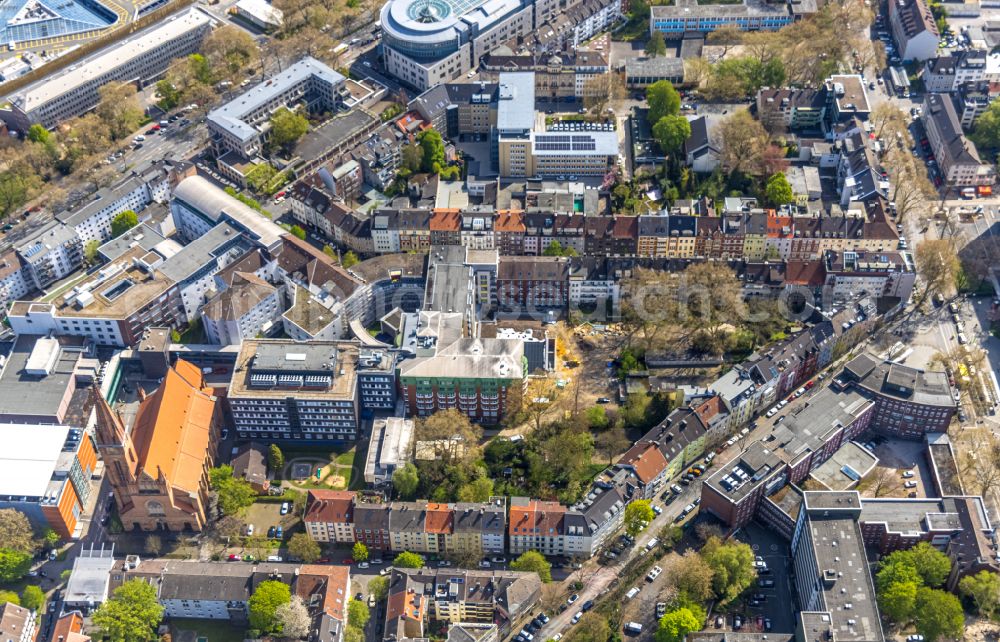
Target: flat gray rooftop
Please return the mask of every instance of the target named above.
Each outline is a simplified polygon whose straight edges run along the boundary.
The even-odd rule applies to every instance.
[[[265,106],[300,84],[314,78],[335,87],[345,81],[344,76],[326,65],[311,57],[306,57],[278,74],[249,89],[233,100],[210,112],[207,117],[208,122],[228,132],[240,140],[250,140],[259,133],[258,129],[243,120],[247,115]]]

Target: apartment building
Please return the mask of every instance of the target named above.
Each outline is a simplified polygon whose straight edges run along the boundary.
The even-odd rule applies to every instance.
[[[238,354],[227,396],[235,428],[241,438],[302,441],[352,442],[357,438],[359,405],[357,379],[358,349],[356,345],[323,341],[302,344],[291,340],[245,340]]]
[[[271,78],[249,89],[230,102],[208,113],[207,122],[210,138],[216,154],[220,156],[232,151],[241,159],[253,158],[263,150],[267,128],[261,127],[279,107],[295,107],[300,103],[309,111],[337,111],[343,103],[346,90],[344,76],[315,59],[307,56]]]
[[[233,275],[231,283],[227,288],[210,299],[202,306],[200,314],[206,337],[210,343],[218,345],[239,345],[243,340],[269,334],[281,326],[281,317],[283,310],[283,298],[279,289],[254,274],[241,272]]]
[[[98,105],[100,88],[111,82],[132,82],[144,87],[162,74],[174,60],[198,51],[204,39],[216,24],[214,19],[200,9],[191,8],[172,16],[63,70],[8,96],[8,106],[0,110],[0,117],[11,129],[24,133],[37,122],[50,130],[67,119],[82,115]]]
[[[476,640],[505,639],[514,633],[529,620],[541,596],[541,583],[536,573],[506,571],[425,569],[394,569],[390,572],[385,624],[385,638],[398,640],[426,638],[432,624],[446,627],[449,639],[466,639],[458,633],[468,634],[470,628],[475,627]]]
[[[73,210],[56,214],[56,219],[75,231],[83,244],[93,241],[103,243],[111,239],[111,223],[115,216],[127,210],[140,213],[152,202],[166,202],[169,194],[168,173],[163,166],[156,166],[148,169],[145,175],[131,176],[114,186],[101,189],[89,197],[85,204]]]
[[[957,187],[971,187],[991,185],[996,181],[996,173],[992,165],[982,161],[973,143],[964,136],[960,119],[953,102],[948,95],[928,93],[925,98],[922,119],[930,146],[939,165],[942,175],[948,184]]]
[[[396,354],[384,349],[360,348],[357,369],[359,396],[359,402],[362,409],[375,410],[387,410],[395,408],[397,395],[395,374]]]
[[[501,308],[535,309],[542,308],[565,308],[569,301],[569,285],[570,259],[565,257],[538,256],[534,257],[511,257],[503,256],[499,259],[496,282],[496,299]]]
[[[916,274],[915,268],[909,256],[896,252],[877,253],[862,251],[852,251],[838,252],[830,251],[825,254],[823,266],[825,270],[824,297],[828,297],[835,301],[850,302],[866,295],[899,297],[902,301],[908,301],[913,290]]]
[[[323,490],[310,490],[308,494],[305,513],[303,521],[307,533],[314,541],[325,543],[333,542],[351,544],[355,541],[353,513],[355,493],[347,491]]]
[[[51,284],[68,276],[79,268],[83,262],[83,243],[78,234],[70,227],[56,220],[49,222],[27,242],[17,247],[16,251],[23,265],[23,272],[33,289],[41,290]]]
[[[534,72],[535,96],[551,100],[574,98],[584,98],[597,89],[592,82],[588,88],[588,81],[610,72],[606,55],[597,51],[578,51],[568,50],[545,58],[527,55],[513,55],[494,53],[487,56],[479,66],[480,74],[495,84],[499,79],[499,75],[504,72]],[[610,3],[605,13],[613,14],[614,10],[609,7],[614,3]]]
[[[934,17],[925,0],[892,0],[888,5],[889,20],[900,57],[904,61],[914,60],[921,61],[936,57],[940,37]]]
[[[0,608],[0,633],[10,642],[34,642],[38,633],[36,621],[37,617],[36,612],[27,608],[6,601]]]

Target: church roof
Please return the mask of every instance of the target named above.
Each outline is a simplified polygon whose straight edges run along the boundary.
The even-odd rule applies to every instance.
[[[179,358],[175,366],[168,371],[160,387],[140,404],[132,432],[132,439],[139,462],[139,472],[144,472],[155,480],[161,473],[173,487],[195,493],[199,491],[206,455],[211,449],[211,426],[217,400],[210,388],[205,386],[200,368]]]

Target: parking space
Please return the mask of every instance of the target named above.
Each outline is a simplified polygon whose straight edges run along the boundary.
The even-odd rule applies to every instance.
[[[290,535],[290,531],[300,520],[294,511],[291,502],[287,503],[287,510],[283,508],[286,503],[256,502],[247,509],[246,523],[254,528],[253,534],[264,536],[274,539],[287,539]]]
[[[925,497],[933,495],[930,470],[925,457],[925,448],[924,443],[890,438],[876,437],[868,442],[868,446],[874,446],[873,451],[879,459],[879,463],[875,470],[868,477],[869,482],[858,487],[863,496],[880,497]]]
[[[742,620],[740,630],[746,632],[762,632],[767,630],[784,633],[795,632],[795,616],[797,605],[790,582],[791,566],[789,543],[773,531],[754,522],[739,531],[736,538],[749,544],[757,557],[767,566],[760,569],[757,585],[751,589],[731,608],[723,628],[731,631],[734,627],[734,615],[739,615]],[[715,626],[715,616],[710,626]]]

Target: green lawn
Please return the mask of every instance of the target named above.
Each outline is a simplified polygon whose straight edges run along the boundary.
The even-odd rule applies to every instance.
[[[242,642],[245,636],[245,630],[233,626],[227,621],[221,621],[197,619],[175,619],[170,622],[174,639],[178,637],[177,632],[187,630],[196,632],[196,641],[200,638],[204,638],[211,642]]]

